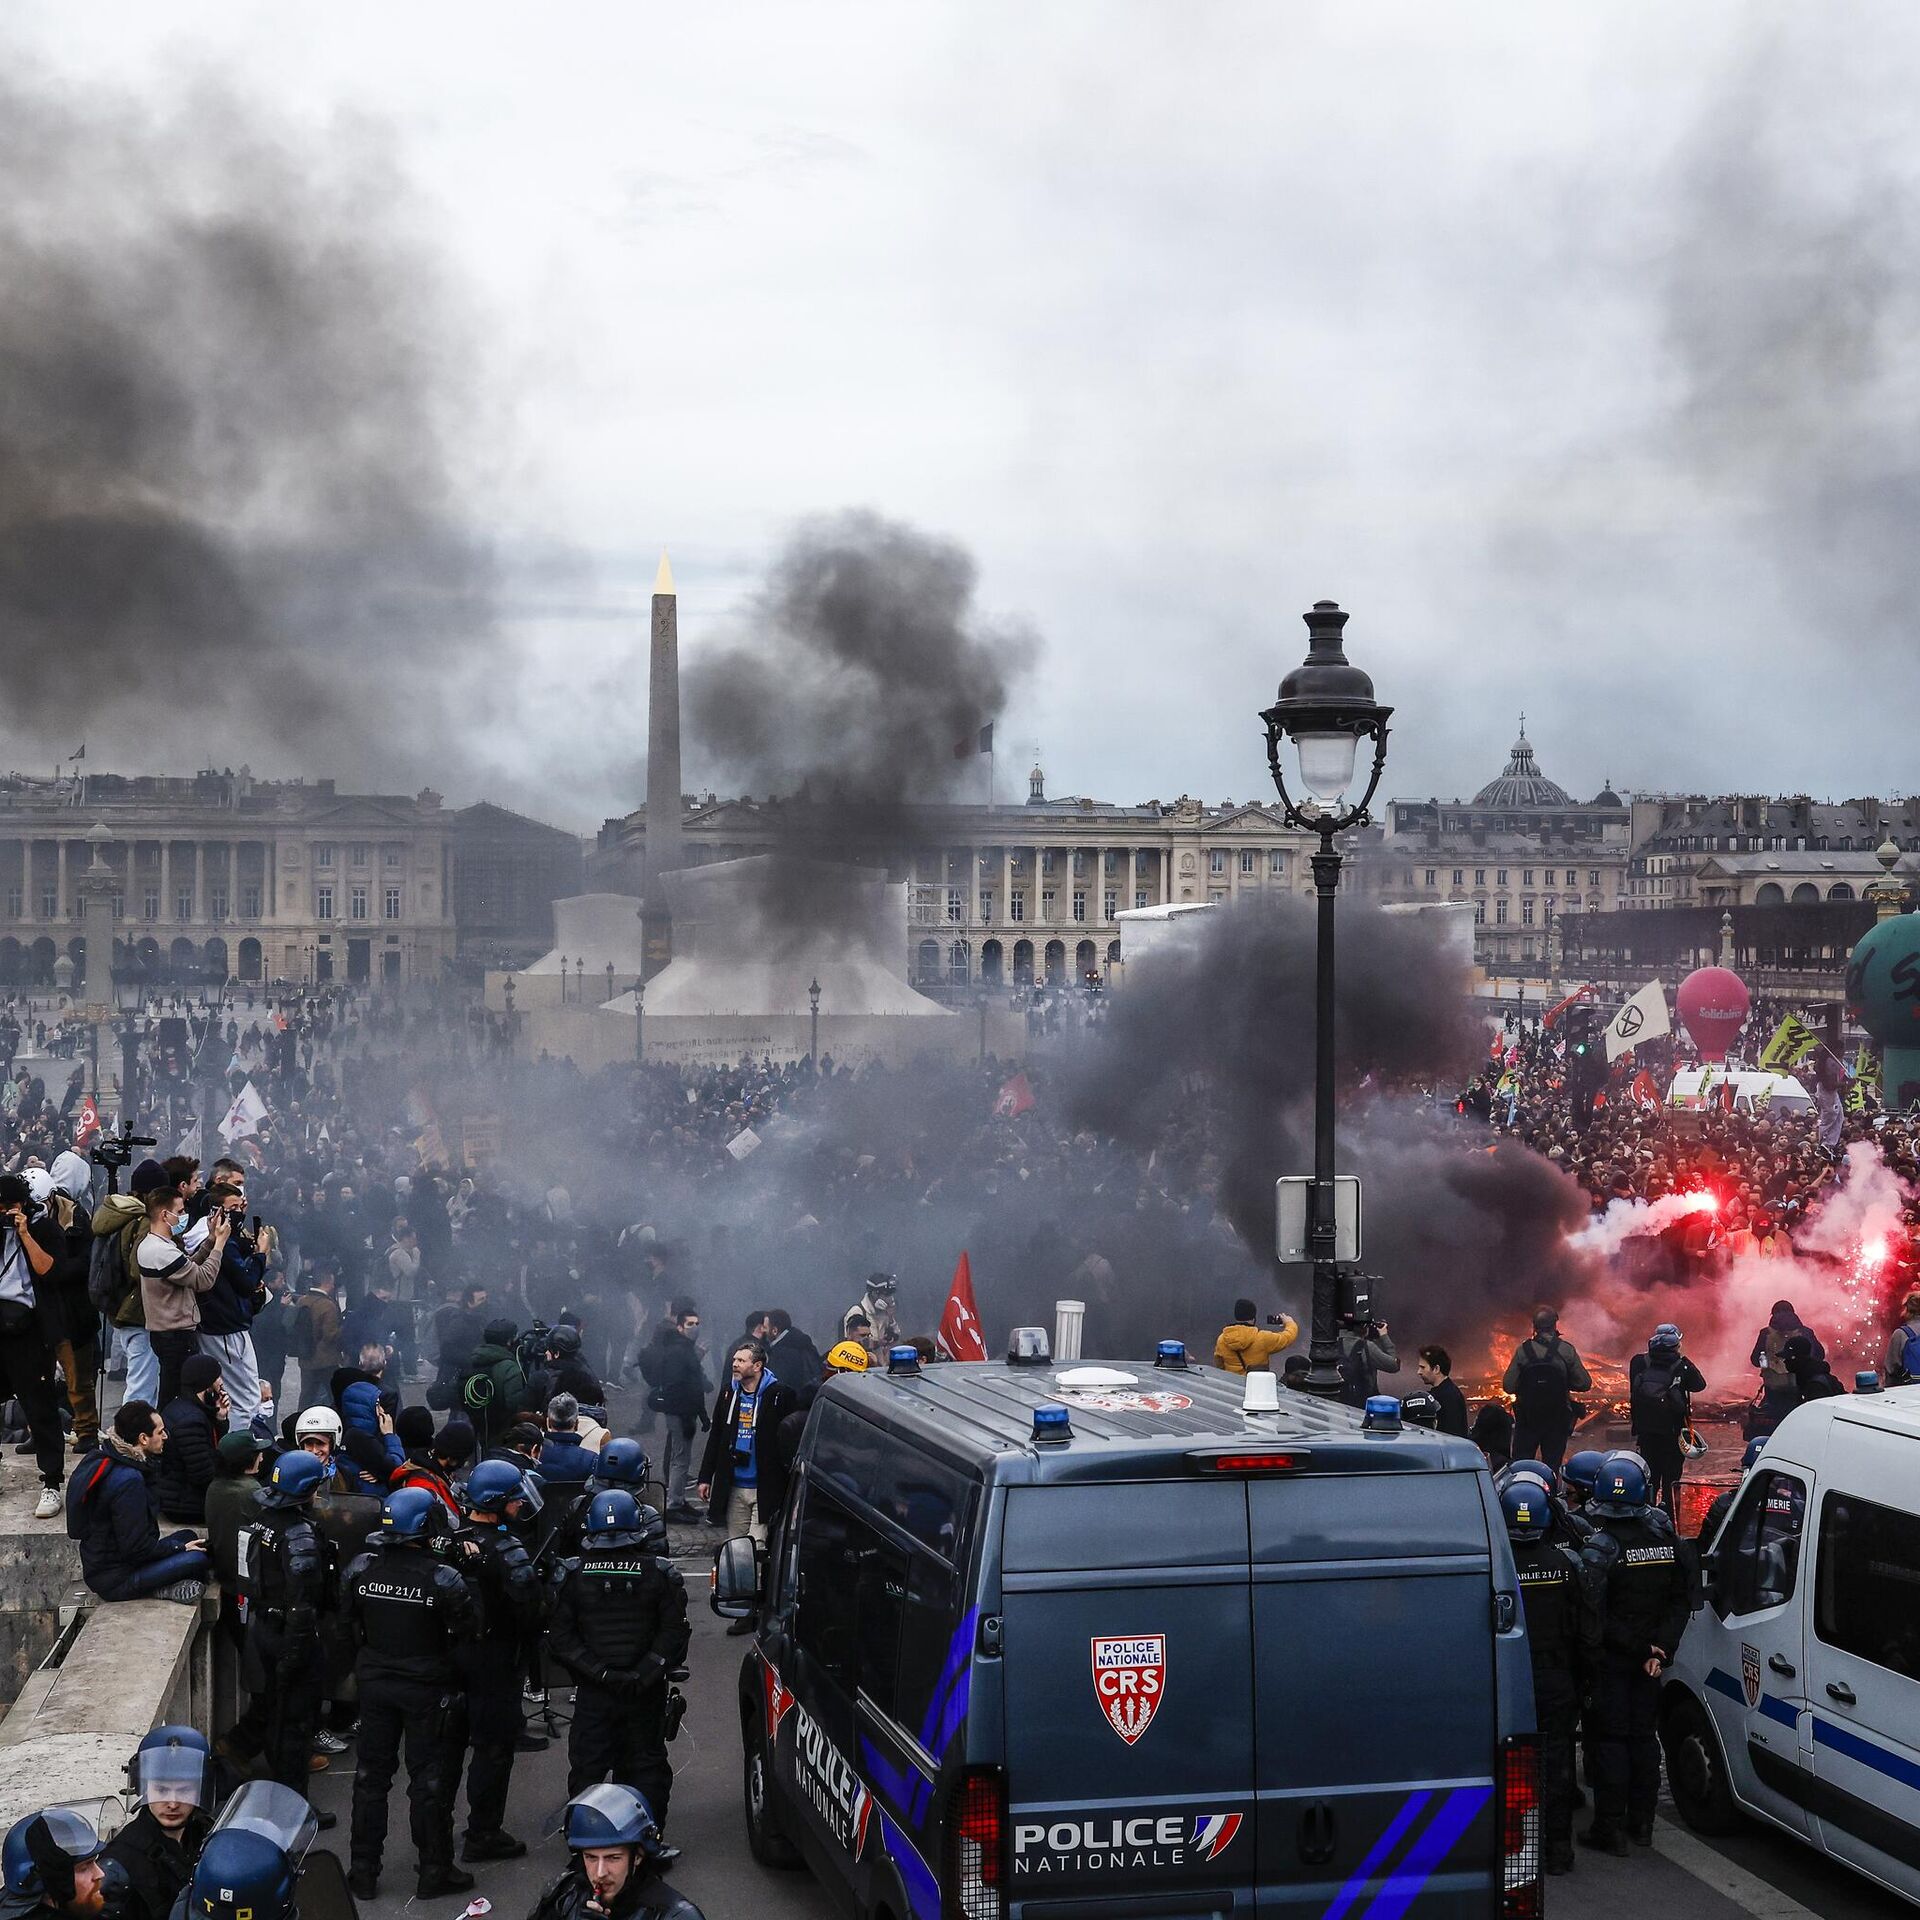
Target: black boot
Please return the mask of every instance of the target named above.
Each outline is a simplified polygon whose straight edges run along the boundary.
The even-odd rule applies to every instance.
[[[1597,1818],[1579,1837],[1582,1844],[1621,1858],[1629,1857],[1631,1850],[1626,1836],[1618,1827],[1602,1823]]]
[[[527,1851],[527,1845],[502,1829],[487,1833],[466,1833],[460,1853],[463,1861],[478,1862],[523,1858]]]
[[[416,1897],[424,1899],[436,1898],[449,1894],[469,1892],[477,1884],[474,1876],[447,1863],[430,1869],[423,1867],[417,1882]]]
[[[356,1865],[350,1871],[347,1878],[348,1888],[358,1900],[370,1900],[377,1897],[379,1885],[377,1869]]]
[[[1635,1845],[1649,1847],[1653,1844],[1654,1824],[1654,1816],[1630,1816],[1628,1823],[1628,1833],[1631,1840]]]

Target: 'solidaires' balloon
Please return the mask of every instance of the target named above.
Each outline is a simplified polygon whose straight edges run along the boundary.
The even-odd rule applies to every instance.
[[[1750,1006],[1750,993],[1744,982],[1728,969],[1712,965],[1692,972],[1679,985],[1675,1003],[1682,1022],[1704,1062],[1722,1064],[1746,1020]]]

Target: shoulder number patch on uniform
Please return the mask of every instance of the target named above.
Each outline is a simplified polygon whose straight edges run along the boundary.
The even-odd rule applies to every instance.
[[[1761,1696],[1762,1686],[1761,1661],[1759,1649],[1743,1642],[1741,1649],[1742,1680],[1746,1701],[1750,1708],[1757,1707]]]
[[[1165,1635],[1095,1638],[1091,1642],[1093,1686],[1100,1706],[1113,1730],[1131,1747],[1146,1733],[1164,1696],[1166,1670]]]

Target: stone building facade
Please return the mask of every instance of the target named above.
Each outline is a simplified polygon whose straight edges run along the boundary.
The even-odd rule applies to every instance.
[[[924,806],[900,815],[886,844],[850,846],[835,838],[831,857],[880,868],[909,884],[909,976],[921,989],[1102,979],[1119,954],[1118,913],[1158,904],[1222,902],[1251,894],[1310,890],[1309,838],[1287,827],[1277,802],[1207,804],[1192,798],[1127,806],[1080,797],[1049,798],[1041,768],[1034,767],[1024,803]],[[689,866],[809,843],[806,805],[708,798],[687,804],[682,819],[682,855]],[[638,894],[644,880],[645,810],[606,823],[588,863],[591,886]]]
[[[80,877],[89,869],[92,835],[113,878],[114,970],[122,982],[198,985],[212,979],[366,982],[391,986],[438,977],[454,955],[448,816],[431,790],[414,797],[337,793],[332,782],[257,782],[243,769],[187,777],[91,775],[60,780],[14,775],[0,779],[0,984],[52,984],[58,959],[82,960]]]

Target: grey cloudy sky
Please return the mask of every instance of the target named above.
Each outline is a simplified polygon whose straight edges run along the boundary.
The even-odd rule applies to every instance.
[[[1544,767],[1567,785],[1876,792],[1920,786],[1911,730],[1919,688],[1918,15],[1910,5],[1365,5],[565,6],[13,7],[2,36],[52,93],[184,100],[197,76],[221,75],[294,162],[377,128],[476,342],[455,453],[462,504],[500,560],[505,697],[488,702],[456,778],[583,826],[642,797],[644,599],[661,545],[672,548],[687,657],[736,628],[767,562],[801,516],[863,506],[961,542],[979,561],[981,603],[1042,633],[1045,655],[1000,722],[1002,793],[1039,742],[1053,788],[1121,799],[1254,795],[1266,781],[1256,713],[1305,646],[1300,610],[1323,595],[1351,607],[1350,647],[1400,713],[1386,787],[1402,795],[1470,789],[1499,768],[1522,705]],[[379,771],[398,786],[436,777],[446,722],[423,709]],[[89,761],[153,762],[152,739],[108,718]],[[294,765],[301,752],[240,728],[209,758]],[[72,747],[11,726],[13,760],[40,766]]]

